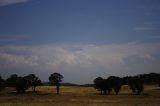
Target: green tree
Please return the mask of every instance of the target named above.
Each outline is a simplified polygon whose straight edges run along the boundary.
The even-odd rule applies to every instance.
[[[34,74],[30,74],[24,77],[24,78],[28,80],[29,84],[32,88],[32,89],[34,93],[36,91],[36,87],[42,85],[42,83],[40,79]]]
[[[16,87],[17,79],[18,79],[18,75],[17,74],[13,74],[11,75],[10,76],[10,77],[6,79],[6,86],[9,87]]]
[[[104,83],[103,85],[104,79],[100,77],[96,77],[98,78],[95,78],[93,82],[94,82],[94,86],[96,90],[97,89],[99,92],[100,90],[102,95],[103,91],[103,87]]]
[[[17,93],[24,93],[26,89],[27,90],[29,88],[29,84],[27,79],[23,77],[21,77],[15,74],[12,74],[6,81],[7,88],[8,87],[14,87],[16,89]]]
[[[60,73],[54,72],[56,73],[51,74],[49,78],[50,84],[56,86],[57,94],[59,94],[60,86],[60,82],[62,82],[63,77]]]

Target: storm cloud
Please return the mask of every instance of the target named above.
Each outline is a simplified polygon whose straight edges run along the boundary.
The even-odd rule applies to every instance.
[[[143,73],[155,72],[159,72],[160,68],[159,64],[160,62],[160,43],[125,43],[121,44],[107,44],[103,45],[89,44],[77,44],[73,45],[67,44],[52,44],[32,46],[0,46],[0,63],[1,75],[5,77],[15,73],[20,75],[24,75],[32,73],[37,74],[43,81],[47,81],[50,74],[54,72],[61,72],[64,77],[64,82],[83,83],[91,83],[94,78],[98,76],[107,77],[111,75],[124,76],[129,75],[133,75]]]

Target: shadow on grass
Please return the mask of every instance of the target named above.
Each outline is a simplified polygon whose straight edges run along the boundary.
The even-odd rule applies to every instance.
[[[160,90],[160,88],[154,88],[156,89],[152,89],[155,90]]]
[[[120,93],[116,95],[116,94],[113,93],[109,94],[104,94],[96,93],[92,93],[95,95],[110,96],[114,96],[115,95],[115,96],[122,95],[120,96],[125,95],[123,96],[127,95],[125,96],[132,96],[134,95],[137,96],[135,95],[140,96],[138,95],[145,96],[150,96],[150,94],[146,93],[139,94],[133,93]]]
[[[15,91],[11,91],[13,92],[9,92],[6,94],[15,95],[51,95],[51,93],[43,92],[37,91],[35,92],[31,91],[27,91],[22,93],[18,93]]]

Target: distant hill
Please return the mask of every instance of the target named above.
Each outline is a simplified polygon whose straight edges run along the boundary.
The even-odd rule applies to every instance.
[[[85,87],[93,87],[95,85],[93,84],[83,84],[78,86]]]
[[[45,86],[49,86],[49,82],[42,82],[42,85]]]
[[[61,86],[79,86],[77,84],[69,83],[61,83]]]
[[[68,83],[61,83],[61,86],[78,86],[78,84]],[[43,86],[49,86],[51,84],[48,82],[43,82]]]
[[[142,79],[145,84],[155,84],[160,83],[160,73],[150,73],[148,74],[140,74],[133,76],[125,76],[128,77],[138,77]],[[61,83],[62,86],[75,86],[88,87],[92,87],[95,85],[91,84],[81,84],[67,83]],[[49,82],[43,82],[44,87],[45,86],[49,86]]]

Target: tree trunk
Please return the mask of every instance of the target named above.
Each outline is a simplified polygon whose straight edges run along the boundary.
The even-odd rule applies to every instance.
[[[59,88],[60,90],[59,86],[56,86],[57,92],[58,95],[59,93]]]
[[[33,86],[32,89],[34,93],[36,90],[36,86]]]
[[[35,89],[37,88],[34,86],[33,92],[37,91]]]

